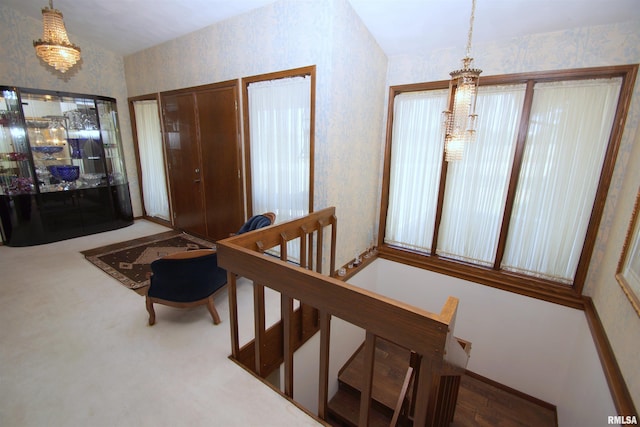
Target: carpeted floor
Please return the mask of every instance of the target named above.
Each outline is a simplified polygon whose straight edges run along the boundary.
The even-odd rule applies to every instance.
[[[181,309],[160,305],[156,306],[157,324],[150,328],[144,299],[87,261],[81,251],[168,231],[166,227],[138,218],[133,225],[125,228],[42,245],[20,248],[0,245],[0,425],[26,427],[115,427],[186,426],[190,427],[275,426],[317,427],[321,425],[228,358],[231,350],[228,297],[225,291],[214,301],[223,323],[214,326],[206,308]],[[253,305],[253,284],[246,279],[238,278],[238,297],[239,335],[241,342],[247,342],[254,336]],[[280,295],[266,292],[267,303],[266,324],[270,326],[280,317]]]
[[[197,249],[216,247],[213,243],[187,234],[174,231],[167,232],[89,250],[81,252],[87,260],[113,277],[127,287],[138,292],[142,288],[148,286],[151,272],[150,263],[163,256],[179,252]]]

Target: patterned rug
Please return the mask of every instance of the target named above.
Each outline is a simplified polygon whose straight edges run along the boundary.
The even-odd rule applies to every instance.
[[[116,279],[130,289],[136,290],[148,286],[151,273],[150,264],[155,260],[166,255],[190,250],[216,247],[213,243],[187,234],[173,231],[163,233],[106,246],[81,252],[86,259]]]

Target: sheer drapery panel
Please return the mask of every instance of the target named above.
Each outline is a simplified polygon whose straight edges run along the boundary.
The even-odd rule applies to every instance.
[[[306,76],[252,83],[248,87],[252,190],[253,213],[272,211],[276,213],[278,222],[296,218],[307,214],[309,205],[309,176],[310,160],[309,156],[310,114],[310,77]]]
[[[446,110],[449,90],[434,90],[430,91],[402,93],[396,96],[394,102],[394,117],[392,134],[389,197],[385,237],[385,243],[418,251],[430,252],[432,243],[443,152],[443,137],[441,127],[442,111]]]
[[[257,82],[248,85],[251,167],[251,185],[253,213],[275,212],[277,221],[282,222],[309,214],[310,164],[311,79],[310,75]],[[299,239],[287,243],[287,252],[290,260],[298,262],[300,258],[299,249]]]
[[[544,83],[536,83],[529,127],[502,268],[566,283],[572,283],[583,246],[617,106],[621,82],[620,78]]]
[[[158,103],[154,100],[133,102],[136,124],[138,148],[140,156],[140,165],[144,207],[148,216],[160,218],[169,221],[170,217],[165,171],[164,155],[159,117]]]
[[[437,254],[489,267],[494,264],[509,182],[517,140],[518,125],[521,117],[526,85],[505,85],[497,86],[480,87],[477,100],[477,109],[486,113],[479,115],[476,143],[466,145],[463,160],[448,164],[442,217],[438,237]]]

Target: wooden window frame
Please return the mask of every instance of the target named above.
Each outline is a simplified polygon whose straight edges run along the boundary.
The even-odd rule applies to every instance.
[[[631,219],[629,223],[622,251],[616,272],[616,278],[622,289],[629,300],[633,308],[640,318],[640,293],[638,289],[638,284],[626,274],[626,270],[630,261],[629,257],[632,255],[632,248],[640,242],[640,188],[637,194]]]
[[[163,150],[165,146],[165,139],[163,129],[163,118],[159,93],[153,93],[128,98],[128,103],[134,148],[137,172],[140,200],[143,213],[142,217],[147,220],[169,227],[173,227],[173,212],[170,188],[166,158],[166,151],[162,154],[165,159],[163,167],[164,167],[166,180],[166,189],[169,202],[169,221],[160,218],[149,216],[144,205],[144,195],[142,179],[142,173],[136,120],[134,104],[138,101],[156,101],[158,106],[158,111]]]
[[[389,197],[394,101],[396,95],[407,92],[443,89],[449,88],[449,81],[442,81],[394,86],[389,87],[388,113],[384,159],[383,182],[378,239],[379,255],[384,258],[500,289],[575,308],[584,309],[582,293],[615,165],[639,64],[492,76],[481,78],[480,85],[486,86],[504,84],[526,84],[527,88],[518,133],[516,149],[495,262],[493,267],[485,267],[443,257],[435,253],[446,183],[447,165],[443,157],[433,244],[430,255],[384,243]],[[609,140],[585,239],[575,276],[572,285],[561,284],[553,281],[501,270],[500,264],[505,247],[508,228],[513,205],[529,122],[534,84],[544,82],[621,77],[622,81],[614,122]]]
[[[243,120],[244,136],[245,163],[246,191],[246,200],[248,216],[254,215],[252,203],[252,183],[251,170],[250,141],[250,125],[249,121],[248,88],[251,83],[295,77],[303,77],[310,76],[311,80],[310,107],[310,126],[309,151],[310,155],[309,174],[309,200],[308,213],[313,212],[314,200],[314,187],[315,119],[316,89],[316,65],[304,67],[264,74],[242,78],[242,85]]]

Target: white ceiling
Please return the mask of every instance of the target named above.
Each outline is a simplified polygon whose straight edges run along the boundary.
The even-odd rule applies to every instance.
[[[274,2],[274,0],[55,0],[53,6],[61,11],[72,43],[78,43],[74,36],[81,40],[89,40],[115,52],[125,55],[144,49]],[[459,47],[463,56],[467,38],[471,0],[348,0],[374,36],[387,55],[427,52],[435,48]],[[477,0],[473,39],[474,44],[530,34],[603,24],[640,20],[640,0]],[[48,0],[2,0],[2,3],[26,15],[41,20],[41,8],[48,5]],[[41,34],[33,34],[33,39],[41,38]]]

